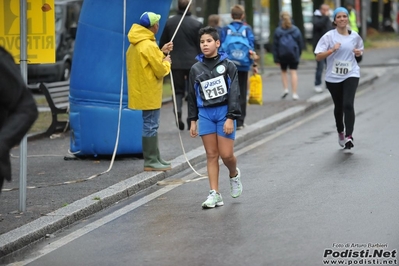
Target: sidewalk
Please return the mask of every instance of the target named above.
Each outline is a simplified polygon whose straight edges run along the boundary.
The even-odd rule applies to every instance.
[[[19,150],[17,146],[12,151],[13,182],[5,182],[4,190],[0,195],[1,202],[0,213],[0,257],[8,254],[71,224],[101,210],[154,184],[158,181],[175,174],[188,167],[180,145],[179,131],[175,125],[171,102],[163,104],[161,115],[161,123],[159,131],[160,150],[164,159],[172,162],[172,170],[165,172],[143,172],[143,159],[125,156],[116,159],[111,170],[105,174],[97,176],[96,175],[105,171],[110,167],[110,158],[96,158],[65,160],[73,157],[68,153],[69,145],[69,133],[56,134],[49,138],[38,139],[28,142],[28,175],[27,210],[23,213],[18,213],[19,199],[19,158]],[[298,117],[320,105],[331,103],[330,95],[326,90],[320,94],[316,94],[313,89],[314,73],[314,66],[309,62],[300,65],[298,73],[299,84],[298,88],[299,100],[293,102],[291,94],[284,100],[280,98],[282,91],[281,79],[277,68],[266,69],[262,76],[263,80],[263,105],[249,105],[247,109],[246,127],[236,133],[236,145]],[[184,148],[191,163],[194,164],[205,159],[205,152],[200,138],[191,139],[188,130],[181,131]],[[366,68],[361,70],[361,75],[359,90],[366,87],[375,79],[383,74],[385,70],[377,68]],[[186,117],[186,106],[184,106],[183,121]],[[91,180],[86,179],[92,176],[96,176]]]

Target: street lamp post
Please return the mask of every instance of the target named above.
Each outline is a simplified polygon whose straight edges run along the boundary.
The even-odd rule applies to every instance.
[[[20,0],[20,68],[22,77],[25,83],[27,83],[27,38],[26,40],[27,34],[27,0]],[[23,213],[26,209],[26,199],[27,177],[27,136],[25,135],[22,140],[20,144],[20,174],[19,197],[19,211]]]

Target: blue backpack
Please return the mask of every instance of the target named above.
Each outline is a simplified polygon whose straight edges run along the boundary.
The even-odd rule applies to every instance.
[[[297,43],[291,33],[285,33],[280,37],[279,41],[278,50],[278,55],[281,61],[290,62],[294,62],[298,61],[299,55],[299,48]]]
[[[227,53],[229,59],[233,62],[238,66],[242,66],[247,67],[251,65],[251,61],[249,53],[251,49],[247,35],[247,26],[243,25],[237,30],[231,23],[228,27],[226,37],[222,45],[222,50]]]

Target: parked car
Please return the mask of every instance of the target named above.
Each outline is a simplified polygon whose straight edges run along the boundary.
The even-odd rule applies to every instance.
[[[261,17],[260,15],[255,13],[253,17],[253,27],[252,27],[255,38],[255,48],[258,49],[263,45],[264,48],[269,51],[271,47],[269,43],[270,29],[270,22],[268,14],[261,14]],[[232,22],[231,14],[229,13],[225,13],[223,14],[219,14],[219,15],[221,19],[221,27],[223,27],[227,25]]]
[[[53,82],[69,80],[71,71],[74,46],[78,22],[79,17],[83,0],[56,0],[54,8],[55,14],[55,25],[56,47],[56,62],[52,64],[28,64],[28,83],[31,84],[43,82]]]

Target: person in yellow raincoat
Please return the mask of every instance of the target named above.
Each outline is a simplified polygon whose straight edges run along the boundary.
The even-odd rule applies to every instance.
[[[142,136],[142,140],[144,163],[144,171],[163,171],[171,169],[171,164],[161,159],[158,147],[158,137],[157,133],[159,125],[160,114],[160,110],[162,103],[163,78],[170,73],[171,65],[171,59],[168,54],[173,48],[173,42],[166,43],[160,50],[156,42],[155,35],[158,31],[161,16],[152,12],[145,12],[141,15],[139,24],[133,24],[128,34],[130,44],[126,54],[127,77],[128,91],[128,108],[138,110],[142,110],[143,125]]]

